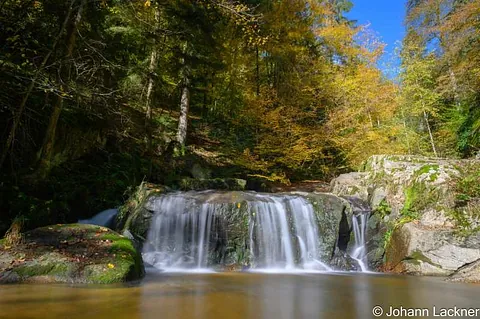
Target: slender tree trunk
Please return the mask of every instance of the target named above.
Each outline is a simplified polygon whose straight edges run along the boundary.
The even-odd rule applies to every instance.
[[[151,125],[153,108],[152,110],[153,98],[153,90],[155,83],[155,72],[157,65],[158,55],[157,46],[156,48],[157,42],[155,37],[154,39],[152,50],[150,57],[149,70],[147,89],[146,100],[146,113],[145,124],[147,144],[147,153],[151,152],[152,142],[152,129]],[[155,14],[155,25],[157,26],[159,21],[160,13],[158,9],[156,9]],[[157,36],[157,34],[154,35]]]
[[[405,132],[406,141],[408,153],[409,155],[411,154],[411,150],[410,145],[409,138],[407,130],[406,118],[404,114],[404,112],[402,109],[403,124]]]
[[[454,72],[450,66],[449,69],[449,76],[452,87],[454,103],[456,107],[457,111],[460,111],[460,99],[458,95],[458,86],[456,76]]]
[[[76,16],[71,27],[71,29],[67,37],[67,51],[65,57],[65,61],[62,62],[60,68],[59,77],[64,76],[64,78],[59,78],[60,85],[60,93],[54,106],[46,133],[43,145],[39,153],[39,166],[38,171],[40,178],[45,177],[50,172],[52,164],[51,162],[56,134],[57,125],[64,103],[64,97],[67,93],[67,87],[66,83],[70,80],[71,67],[70,66],[76,40],[76,34],[80,23],[82,19],[83,13],[87,0],[81,0]]]
[[[49,51],[43,59],[39,67],[36,71],[30,83],[15,115],[13,121],[11,129],[6,141],[5,146],[0,157],[0,168],[2,167],[15,138],[16,131],[20,122],[22,116],[25,109],[26,104],[33,90],[34,86],[50,57],[56,49],[62,35],[65,31],[72,12],[75,0],[71,0],[67,14],[61,27],[59,32],[54,40],[51,50]]]
[[[432,132],[431,129],[428,119],[428,115],[426,111],[424,110],[423,112],[424,118],[428,131],[432,148],[432,149],[434,153],[435,157],[439,157],[438,156],[435,145]]]
[[[152,138],[152,129],[151,125],[152,117],[153,92],[153,88],[155,83],[154,74],[157,62],[157,51],[155,47],[154,47],[151,54],[150,59],[149,72],[149,76],[147,88],[146,101],[146,112],[145,125],[147,141],[147,152],[151,152]]]
[[[180,106],[180,114],[177,135],[177,140],[180,145],[184,146],[186,141],[187,131],[187,126],[189,107],[190,102],[190,98],[189,79],[185,78],[183,87],[182,92]]]
[[[256,93],[257,97],[260,96],[260,72],[259,67],[260,69],[259,62],[259,53],[258,44],[256,47]]]

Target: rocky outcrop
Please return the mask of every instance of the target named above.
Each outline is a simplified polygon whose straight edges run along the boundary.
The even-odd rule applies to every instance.
[[[189,178],[183,178],[178,183],[178,187],[183,191],[188,191],[195,190],[193,191],[210,190],[219,190],[240,191],[245,189],[247,183],[244,179],[228,178],[201,179]]]
[[[412,222],[403,225],[396,229],[392,235],[389,246],[386,252],[386,268],[395,272],[419,275],[440,276],[449,275],[464,266],[480,259],[480,234],[476,234],[469,236],[460,236],[447,229],[436,229],[434,230],[427,228],[421,224]]]
[[[457,270],[458,271],[447,279],[447,280],[453,282],[461,282],[476,283],[480,283],[480,259],[470,264],[468,264],[464,266]]]
[[[213,264],[224,265],[228,267],[240,268],[250,266],[250,225],[254,219],[255,211],[251,204],[252,200],[261,200],[250,192],[228,191],[230,192],[216,192],[192,193],[199,203],[208,203],[216,206],[215,213],[218,230],[209,246],[213,249],[209,257]],[[315,213],[319,233],[321,234],[319,244],[323,253],[321,260],[329,262],[335,255],[334,266],[340,265],[344,269],[352,270],[357,268],[347,256],[347,252],[353,241],[351,220],[354,213],[359,213],[359,203],[352,204],[348,198],[342,198],[331,194],[295,192],[286,194],[303,197],[312,204]],[[165,189],[159,186],[143,184],[120,211],[117,220],[117,231],[133,239],[139,247],[148,242],[148,231],[155,213],[160,209],[156,206],[161,204],[160,197],[166,193]],[[266,195],[264,200],[272,202]],[[274,196],[282,196],[282,193],[278,193]],[[293,243],[298,238],[292,238]]]
[[[0,283],[38,282],[43,283],[92,283],[96,284],[125,282],[142,278],[144,271],[141,255],[134,248],[130,240],[106,228],[92,225],[70,224],[72,225],[55,225],[39,228],[24,234],[22,243],[14,246],[8,246],[5,240],[0,243]]]
[[[480,161],[435,159],[415,156],[392,156],[381,155],[371,157],[365,164],[361,172],[341,175],[331,182],[332,192],[339,195],[349,195],[358,197],[368,202],[374,211],[369,220],[367,233],[368,258],[371,267],[380,270],[419,275],[449,275],[458,271],[463,267],[479,259],[480,254],[479,227],[480,207],[478,198],[479,194],[478,181],[480,177]]]

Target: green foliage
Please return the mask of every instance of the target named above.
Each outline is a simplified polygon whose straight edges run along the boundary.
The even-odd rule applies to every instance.
[[[464,164],[458,167],[460,174],[454,178],[454,187],[456,202],[456,206],[448,211],[447,212],[448,216],[458,225],[460,235],[466,236],[480,231],[480,226],[478,222],[480,218],[480,166],[476,163],[469,164]]]
[[[391,207],[385,199],[383,199],[379,204],[375,210],[372,212],[375,214],[379,214],[377,215],[381,218],[379,219],[384,219],[385,217],[390,215],[392,211],[392,209]]]

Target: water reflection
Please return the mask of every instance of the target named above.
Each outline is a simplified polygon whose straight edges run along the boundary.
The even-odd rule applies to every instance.
[[[133,287],[116,286],[86,287],[72,287],[65,285],[13,285],[0,287],[0,318],[112,318],[147,319],[154,318],[169,319],[196,318],[200,319],[231,318],[294,319],[309,318],[373,318],[371,311],[376,304],[387,309],[391,306],[416,307],[478,307],[479,285],[448,284],[437,279],[384,276],[380,275],[323,274],[307,275],[255,274],[195,274],[149,275],[140,285]]]

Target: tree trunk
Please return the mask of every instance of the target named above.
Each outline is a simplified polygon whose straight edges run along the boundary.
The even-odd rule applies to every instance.
[[[260,96],[260,72],[259,67],[260,69],[259,62],[259,53],[258,44],[256,47],[256,95],[257,97]]]
[[[429,134],[431,144],[433,152],[434,152],[435,157],[439,157],[438,156],[435,145],[432,132],[431,129],[428,119],[428,115],[426,111],[424,110],[423,112],[424,118]]]
[[[71,29],[67,37],[67,51],[65,57],[65,61],[62,62],[60,66],[60,77],[64,74],[63,79],[59,78],[60,86],[60,93],[54,106],[45,137],[44,142],[38,156],[39,160],[38,173],[41,179],[48,175],[52,167],[51,162],[56,134],[56,130],[58,122],[64,103],[64,97],[67,93],[67,84],[70,78],[71,69],[70,65],[76,40],[76,34],[80,23],[82,19],[83,12],[87,2],[87,0],[81,0],[76,16],[71,27]]]
[[[153,89],[155,82],[154,78],[154,74],[157,62],[157,51],[155,47],[154,47],[151,54],[150,59],[149,72],[149,76],[147,88],[146,101],[146,112],[145,125],[147,141],[147,153],[151,151],[152,139],[152,132],[151,123],[152,119]]]
[[[189,80],[187,77],[184,81],[184,85],[182,91],[180,107],[180,114],[177,135],[177,140],[180,145],[184,146],[186,141],[187,131],[187,124],[189,108],[190,98]]]
[[[31,81],[21,102],[17,112],[14,117],[11,129],[6,142],[2,153],[0,157],[0,169],[4,163],[8,153],[13,143],[17,129],[24,111],[27,102],[33,90],[34,86],[40,75],[40,73],[44,68],[50,57],[56,49],[57,46],[62,35],[65,31],[72,12],[75,0],[72,0],[68,9],[67,14],[61,27],[59,32],[54,40],[51,50],[47,54],[43,59],[39,67],[36,71]]]
[[[145,125],[147,144],[147,153],[151,152],[152,140],[152,129],[151,125],[152,117],[153,91],[155,83],[155,72],[157,64],[158,52],[156,47],[157,43],[156,38],[157,34],[155,34],[152,50],[150,57],[149,70],[147,89],[146,102],[146,112]],[[156,9],[155,14],[155,26],[157,26],[159,21],[160,13],[158,9]]]
[[[405,131],[405,135],[407,147],[408,152],[409,156],[411,154],[411,150],[410,146],[409,137],[407,130],[407,126],[406,119],[403,109],[402,109],[401,113],[402,113],[403,122],[403,126]]]

